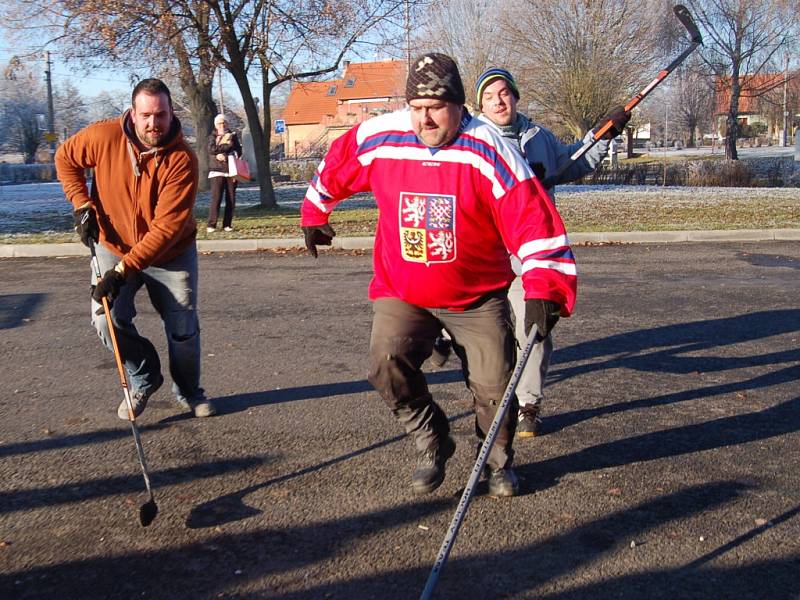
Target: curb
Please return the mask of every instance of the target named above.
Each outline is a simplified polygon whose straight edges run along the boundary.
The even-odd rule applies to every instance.
[[[690,242],[744,242],[767,241],[800,241],[800,229],[773,229],[769,230],[719,230],[632,232],[593,232],[568,234],[571,244],[614,243],[667,243]],[[270,249],[303,249],[305,245],[303,238],[267,238],[261,239],[227,240],[197,240],[198,252],[247,252]],[[88,252],[85,246],[79,242],[69,243],[39,244],[0,244],[0,258],[66,257],[75,256],[86,256]],[[372,250],[374,238],[370,237],[350,237],[334,238],[332,248],[348,250]]]

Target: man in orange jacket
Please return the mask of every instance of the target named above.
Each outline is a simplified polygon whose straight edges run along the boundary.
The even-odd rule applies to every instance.
[[[120,352],[130,381],[134,411],[137,416],[145,409],[148,400],[164,382],[159,357],[151,342],[139,334],[134,324],[136,292],[144,285],[163,322],[167,336],[173,390],[179,404],[199,417],[213,416],[217,411],[200,386],[200,331],[197,310],[198,267],[193,209],[197,191],[198,169],[196,156],[184,140],[180,122],[174,115],[169,88],[159,79],[145,79],[137,84],[132,93],[132,105],[121,117],[93,123],[65,141],[55,155],[56,168],[66,196],[73,205],[76,228],[83,243],[89,246],[91,237],[97,243],[96,252],[103,277],[92,290],[92,322],[102,341],[111,349],[106,319],[102,317],[102,297],[112,300],[111,315],[116,329]],[[124,401],[117,409],[120,419],[129,419]],[[85,169],[95,170],[90,190],[85,175]]]

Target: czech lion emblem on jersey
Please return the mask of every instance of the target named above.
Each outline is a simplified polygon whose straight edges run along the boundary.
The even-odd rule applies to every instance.
[[[448,195],[401,192],[399,208],[399,228],[402,256],[406,261],[428,263],[453,261],[456,256],[455,233],[455,196]]]

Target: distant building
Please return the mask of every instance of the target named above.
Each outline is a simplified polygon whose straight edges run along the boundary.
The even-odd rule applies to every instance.
[[[783,127],[783,109],[784,73],[770,73],[753,76],[744,76],[740,78],[741,93],[739,99],[737,120],[740,126],[760,129],[771,139],[779,140]],[[731,98],[730,85],[725,79],[717,78],[715,86],[715,117],[716,135],[720,138],[725,137],[727,131],[726,120]],[[793,124],[796,120],[800,101],[800,81],[798,72],[789,73],[786,92],[787,128],[791,134],[794,129]]]
[[[286,157],[321,156],[329,147],[331,143],[354,125],[379,114],[393,111],[405,106],[406,62],[394,61],[355,63],[345,62],[342,78],[324,82],[294,83],[283,111],[283,120],[285,124],[284,140]]]

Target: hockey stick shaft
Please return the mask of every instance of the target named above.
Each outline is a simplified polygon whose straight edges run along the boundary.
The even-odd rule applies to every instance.
[[[482,472],[488,459],[488,455],[495,440],[501,424],[506,414],[511,400],[514,395],[523,371],[535,344],[542,342],[538,337],[538,328],[534,325],[529,333],[526,344],[514,370],[479,452],[466,487],[463,492],[423,591],[420,600],[429,600],[432,596],[440,573],[446,562],[474,493]]]
[[[145,526],[152,522],[157,512],[157,508],[154,498],[147,464],[138,428],[136,424],[132,401],[123,363],[117,340],[115,327],[111,315],[109,302],[107,297],[103,297],[101,300],[118,373],[124,396],[139,461],[149,499],[147,503],[140,508],[140,522]],[[96,252],[94,240],[90,236],[89,241],[95,278],[98,283],[102,280],[102,276]]]

